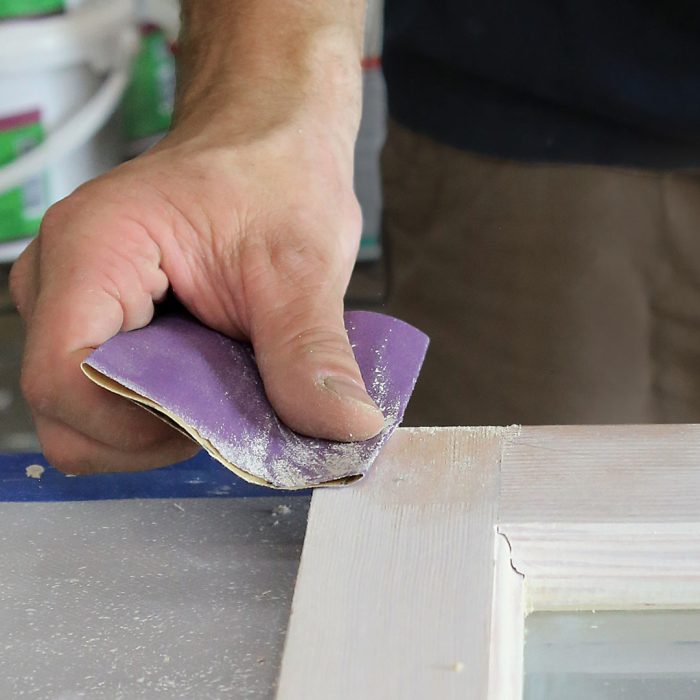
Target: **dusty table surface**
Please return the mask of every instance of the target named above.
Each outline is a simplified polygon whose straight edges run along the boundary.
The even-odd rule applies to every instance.
[[[0,698],[273,698],[306,522],[309,501],[308,497],[211,499],[211,498],[28,503],[0,503],[0,559],[3,563],[0,586]]]

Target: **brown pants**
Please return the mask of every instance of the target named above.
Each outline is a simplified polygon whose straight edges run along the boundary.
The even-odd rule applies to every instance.
[[[387,311],[425,330],[433,341],[405,421],[408,425],[535,424],[657,422],[700,422],[700,175],[690,172],[657,172],[593,166],[517,163],[459,151],[391,123],[383,157],[386,252],[389,264],[390,296]]]

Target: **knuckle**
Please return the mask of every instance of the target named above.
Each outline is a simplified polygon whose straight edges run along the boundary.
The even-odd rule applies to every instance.
[[[297,349],[303,352],[323,352],[331,354],[342,353],[346,353],[349,349],[347,336],[344,332],[324,326],[311,327],[299,333],[292,339]]]
[[[11,268],[8,283],[10,296],[15,307],[21,310],[25,306],[26,288],[26,262],[22,255]]]
[[[264,299],[269,302],[267,306],[281,307],[292,304],[292,297],[297,297],[312,290],[320,290],[325,283],[327,271],[336,267],[316,242],[291,233],[286,239],[267,241],[248,246],[241,252],[240,266],[242,278],[242,288],[251,301]]]
[[[48,208],[43,217],[40,228],[40,233],[43,238],[52,234],[64,225],[67,213],[70,208],[69,197],[55,203]]]
[[[282,331],[270,350],[281,360],[288,362],[289,358],[293,358],[295,366],[302,372],[311,365],[323,365],[333,369],[339,367],[352,369],[354,365],[354,357],[346,333],[342,330],[327,326],[306,326],[303,330],[299,330],[299,326],[292,325]]]
[[[92,194],[93,188],[92,183],[88,182],[66,197],[51,205],[44,214],[40,226],[38,240],[52,250],[55,241],[57,246],[85,219],[85,212],[90,212],[92,208],[86,207],[90,202],[100,200]]]
[[[321,290],[328,285],[329,280],[334,279],[343,262],[339,247],[335,245],[328,245],[325,240],[319,240],[314,237],[293,236],[280,245],[274,247],[271,253],[272,269],[293,287],[300,290],[315,289]]]
[[[8,281],[9,293],[14,304],[23,316],[26,316],[30,306],[35,289],[36,279],[37,240],[35,239],[27,247],[19,257],[11,268]]]

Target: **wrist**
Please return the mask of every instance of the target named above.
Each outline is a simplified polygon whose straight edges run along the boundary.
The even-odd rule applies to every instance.
[[[288,127],[326,131],[330,136],[352,148],[358,129],[361,110],[361,51],[356,37],[348,27],[332,25],[286,37],[286,43],[275,46],[273,50],[248,50],[243,45],[235,51],[208,49],[206,57],[194,71],[192,65],[180,72],[173,131],[183,135],[204,137],[216,135],[217,141],[236,145],[242,139],[247,142],[256,135],[260,136]]]

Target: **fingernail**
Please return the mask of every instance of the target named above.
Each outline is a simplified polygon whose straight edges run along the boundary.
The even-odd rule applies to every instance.
[[[344,400],[352,400],[357,402],[376,411],[380,411],[375,402],[371,399],[362,386],[358,383],[349,378],[342,376],[332,376],[324,378],[323,383],[326,388]]]

